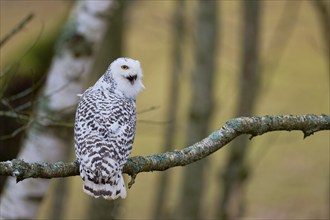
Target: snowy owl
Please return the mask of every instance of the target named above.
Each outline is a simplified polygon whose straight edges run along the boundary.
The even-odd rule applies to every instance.
[[[112,62],[103,76],[91,87],[86,90],[81,96],[79,104],[76,113],[74,131],[75,150],[77,158],[80,164],[80,175],[83,181],[83,190],[88,194],[97,198],[101,196],[106,199],[126,198],[126,189],[122,174],[122,170],[131,151],[134,139],[136,126],[136,97],[144,87],[142,80],[142,70],[139,61],[128,58],[119,58]]]

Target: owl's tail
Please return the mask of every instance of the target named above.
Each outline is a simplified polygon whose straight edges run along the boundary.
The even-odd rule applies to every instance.
[[[83,185],[83,189],[85,193],[96,198],[100,197],[100,196],[106,199],[112,199],[112,200],[116,199],[120,197],[122,198],[126,198],[126,190],[124,181],[123,177],[121,173],[119,173],[111,179],[114,180],[109,183],[109,182],[98,181],[98,183],[96,183],[92,181],[85,176]]]

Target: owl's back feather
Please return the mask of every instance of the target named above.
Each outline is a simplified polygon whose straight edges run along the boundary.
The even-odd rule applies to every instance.
[[[97,198],[101,196],[107,199],[115,199],[119,197],[126,198],[126,190],[122,174],[123,167],[131,150],[135,133],[135,103],[131,100],[123,99],[112,94],[108,94],[101,90],[90,89],[85,92],[79,105],[77,113],[75,128],[76,133],[75,138],[76,150],[76,154],[80,164],[80,174],[84,182],[83,188],[86,193]]]

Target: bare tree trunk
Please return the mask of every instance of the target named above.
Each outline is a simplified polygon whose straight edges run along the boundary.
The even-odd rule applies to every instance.
[[[78,1],[74,7],[70,18],[57,45],[57,52],[52,61],[45,87],[40,95],[36,109],[35,115],[43,120],[36,119],[28,130],[20,153],[18,157],[28,161],[35,161],[54,162],[62,159],[65,151],[65,146],[72,142],[72,128],[65,128],[56,126],[55,124],[73,119],[76,105],[78,101],[77,94],[82,92],[86,81],[86,76],[90,71],[95,57],[106,29],[106,21],[103,16],[108,13],[111,6],[112,1],[98,1],[96,2],[92,1]],[[31,179],[20,183],[16,185],[14,178],[10,178],[7,182],[5,189],[0,201],[1,218],[8,219],[35,219],[40,205],[49,185],[49,180]]]
[[[172,59],[172,69],[170,82],[169,89],[169,97],[167,113],[167,120],[170,122],[166,129],[164,138],[163,151],[166,152],[171,150],[174,143],[176,130],[176,118],[179,98],[180,76],[182,73],[183,68],[182,55],[182,50],[184,34],[184,9],[185,1],[177,1],[173,18],[174,18],[173,41],[171,57]],[[166,218],[170,218],[169,214],[166,209],[166,204],[169,185],[170,177],[167,171],[161,174],[161,175],[157,185],[158,187],[158,191],[155,200],[154,217],[155,219]]]
[[[187,145],[190,145],[199,140],[208,133],[209,127],[209,121],[212,113],[213,101],[213,80],[215,72],[216,47],[218,42],[217,35],[217,15],[218,1],[199,1],[199,5],[197,15],[197,28],[195,46],[195,66],[193,70],[192,83],[193,93],[191,99],[187,136]],[[209,160],[203,160],[190,165],[185,169],[182,187],[182,193],[178,213],[181,218],[187,218],[200,219],[203,217],[201,211],[201,204],[204,192],[204,185],[205,181],[204,172]]]
[[[243,19],[242,26],[243,30],[242,39],[242,44],[243,48],[242,55],[242,63],[241,76],[239,80],[239,97],[237,111],[237,115],[244,116],[249,116],[253,113],[260,84],[259,80],[260,76],[259,53],[259,24],[260,6],[261,2],[257,0],[253,0],[249,1],[244,1],[242,6],[243,10]],[[248,137],[240,137],[235,141],[234,141],[230,150],[225,172],[223,175],[223,191],[221,202],[220,201],[221,206],[217,214],[222,219],[236,219],[242,217],[244,210],[244,196],[246,183],[248,175],[248,167],[245,160],[248,142]]]
[[[329,59],[330,55],[330,34],[329,36],[330,28],[330,5],[329,1],[323,0],[320,0],[316,1],[310,1],[310,2],[314,7],[319,18],[319,20],[323,34],[322,35],[324,40],[325,48],[326,46],[325,51],[327,59]],[[328,64],[329,66],[329,61]]]
[[[322,34],[324,41],[325,49],[325,53],[326,61],[328,66],[328,70],[330,69],[330,65],[329,61],[330,55],[330,2],[325,0],[319,0],[317,1],[309,1],[315,9],[320,22]],[[328,178],[327,190],[328,188],[328,195],[326,195],[326,201],[329,205],[330,203],[330,181]],[[330,80],[330,71],[328,71],[329,76],[328,74]],[[328,216],[330,216],[330,212],[329,211]]]
[[[301,1],[286,1],[283,7],[280,18],[274,30],[274,33],[266,47],[266,56],[263,58],[259,58],[261,59],[260,64],[261,65],[260,69],[261,73],[267,66],[267,77],[262,77],[266,75],[260,75],[260,81],[263,82],[260,88],[263,91],[260,97],[266,95],[268,90],[271,88],[271,83],[277,68],[282,58],[284,53],[288,46],[294,32],[296,24],[298,20],[303,2]],[[271,53],[271,57],[267,55]]]

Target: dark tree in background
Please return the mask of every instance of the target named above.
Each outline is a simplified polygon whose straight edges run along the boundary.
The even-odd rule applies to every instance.
[[[179,100],[180,76],[183,70],[183,51],[184,35],[185,31],[184,26],[184,15],[185,1],[176,1],[175,6],[173,18],[173,42],[171,56],[172,66],[172,70],[170,78],[169,90],[169,97],[167,113],[167,120],[170,122],[166,129],[164,137],[163,151],[166,152],[171,150],[174,145],[176,130],[177,121],[176,117],[178,109]],[[157,185],[158,189],[155,200],[154,217],[156,219],[165,218],[169,218],[166,208],[167,195],[169,191],[170,176],[168,172],[163,172],[161,175]]]
[[[310,1],[310,2],[315,9],[318,17],[319,17],[319,20],[323,34],[322,35],[326,44],[326,51],[329,56],[330,44],[329,38],[330,24],[330,5],[329,1],[323,0],[319,0],[317,1]]]
[[[240,74],[238,87],[239,91],[237,111],[236,116],[250,116],[253,114],[257,99],[257,95],[260,87],[260,67],[259,60],[260,32],[260,7],[261,1],[256,0],[242,2],[242,36],[241,40],[242,50],[242,56],[241,60],[242,64]],[[223,175],[223,184],[222,197],[220,202],[221,206],[218,210],[218,216],[222,219],[236,219],[242,216],[244,212],[244,195],[248,173],[248,167],[246,163],[246,158],[248,142],[248,137],[242,136],[235,140],[229,150],[228,160]]]
[[[194,65],[192,75],[192,91],[190,105],[190,110],[188,120],[188,126],[186,140],[186,145],[188,146],[205,137],[209,131],[209,122],[212,114],[213,102],[213,81],[215,73],[215,64],[218,39],[217,21],[218,1],[204,1],[198,1],[197,14],[197,27],[194,36],[196,37],[194,43]],[[204,160],[197,162],[186,167],[183,176],[183,183],[181,187],[181,200],[177,211],[180,218],[202,218],[201,210],[203,195],[205,191],[205,176],[208,163],[208,159],[204,159]]]
[[[329,59],[330,57],[330,34],[329,36],[330,28],[330,5],[329,1],[323,0],[320,0],[316,1],[310,1],[310,2],[315,9],[317,15],[319,20],[320,26],[322,32],[322,36],[324,40],[325,49],[324,51],[326,54],[326,59]],[[329,71],[329,75],[330,77],[330,73]]]

